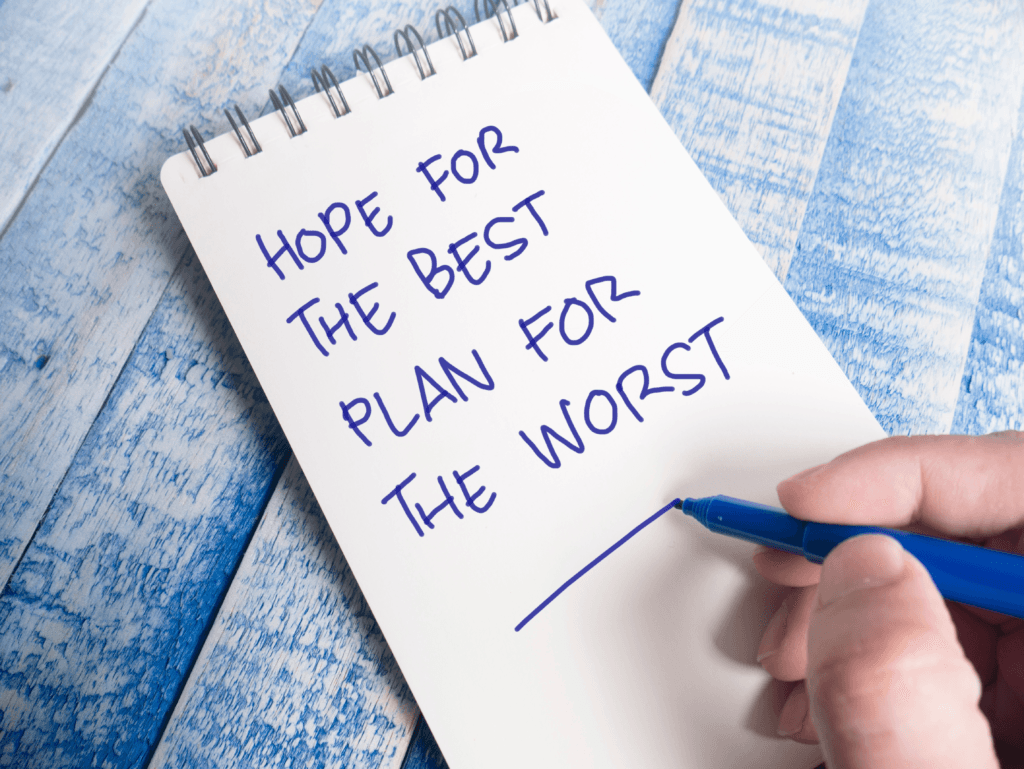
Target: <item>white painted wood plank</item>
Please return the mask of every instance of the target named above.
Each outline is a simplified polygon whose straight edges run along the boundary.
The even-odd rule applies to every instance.
[[[81,108],[108,64],[145,9],[148,0],[89,0],[41,3],[36,0],[6,0],[0,4],[0,180],[0,234],[4,231],[13,213]]]
[[[870,6],[785,286],[889,433],[946,432],[950,429],[1004,182],[1024,79],[1024,6],[1015,0],[993,0],[964,4],[949,0],[878,0]]]
[[[952,432],[974,434],[1024,428],[1024,95],[1019,109],[1016,131],[999,209],[998,218],[976,312],[971,341],[952,426]]]
[[[868,0],[695,0],[684,2],[652,88],[652,96],[682,142],[777,276],[784,279],[829,133]]]
[[[99,84],[87,108],[59,146],[0,243],[0,387],[5,395],[0,405],[0,521],[0,585],[6,582],[185,250],[187,242],[157,179],[162,160],[181,147],[180,125],[215,114],[231,100],[250,101],[276,80],[317,6],[303,0],[278,0],[252,7],[242,0],[211,6],[186,0],[154,0]]]
[[[305,480],[293,458],[276,489],[215,622],[150,767],[215,767],[258,766],[264,769],[294,766],[347,767],[351,769],[400,767],[420,713]]]
[[[182,263],[69,470],[40,527],[0,599],[0,765],[26,769],[95,766],[142,767],[178,692],[210,619],[226,589],[289,449],[199,264],[190,254]]]

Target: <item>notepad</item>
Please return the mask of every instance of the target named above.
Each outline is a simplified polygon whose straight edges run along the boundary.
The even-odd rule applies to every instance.
[[[549,19],[543,3],[513,8],[429,47],[379,68],[328,88],[251,122],[166,161],[162,182],[351,567],[451,768],[813,766],[817,751],[774,738],[773,688],[753,659],[759,636],[778,597],[753,575],[747,546],[710,537],[665,508],[675,497],[725,493],[773,504],[778,480],[884,433],[677,140],[587,9],[577,0],[552,0]]]

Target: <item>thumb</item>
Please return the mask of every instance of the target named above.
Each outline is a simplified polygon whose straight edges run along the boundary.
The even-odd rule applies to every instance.
[[[960,647],[948,610],[924,567],[893,538],[867,534],[837,545],[823,563],[817,601],[811,613],[808,640],[807,683],[811,714],[829,769],[980,767],[998,767],[988,723],[978,707],[981,690],[979,678]]]

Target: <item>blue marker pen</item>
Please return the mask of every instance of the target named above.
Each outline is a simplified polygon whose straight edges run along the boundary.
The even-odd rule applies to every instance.
[[[865,533],[880,533],[893,537],[925,566],[942,595],[948,599],[1018,617],[1024,618],[1024,557],[913,533],[879,527],[813,523],[793,518],[780,509],[719,495],[700,499],[687,498],[677,505],[686,513],[712,531],[804,556],[811,562],[821,563],[833,548],[846,539]]]

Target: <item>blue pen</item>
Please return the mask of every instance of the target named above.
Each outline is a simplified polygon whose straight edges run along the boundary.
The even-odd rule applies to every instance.
[[[893,537],[925,566],[942,595],[948,599],[1018,617],[1024,618],[1024,557],[918,534],[879,527],[813,523],[793,518],[780,509],[719,495],[700,499],[687,498],[677,505],[687,514],[712,531],[804,556],[811,562],[821,563],[833,548],[846,539],[865,533],[880,533]]]

